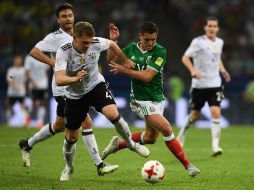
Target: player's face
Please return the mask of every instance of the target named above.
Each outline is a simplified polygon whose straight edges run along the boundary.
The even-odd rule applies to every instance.
[[[18,67],[22,66],[23,62],[23,58],[21,56],[17,56],[14,58],[13,65],[17,67]]]
[[[59,15],[57,19],[59,25],[63,30],[67,31],[73,28],[74,19],[74,15],[72,11],[73,10],[67,9],[61,11],[60,10]]]
[[[75,37],[75,33],[73,37],[74,39],[74,46],[77,51],[81,53],[86,53],[89,48],[91,45],[93,41],[93,37],[88,36],[84,35],[78,38],[79,37]]]
[[[205,26],[204,29],[207,37],[211,39],[213,39],[217,36],[218,30],[219,32],[218,22],[214,20],[209,20]]]
[[[156,43],[157,37],[157,33],[151,33],[153,34],[146,33],[141,34],[139,35],[141,42],[140,46],[143,51],[148,51],[152,50]]]

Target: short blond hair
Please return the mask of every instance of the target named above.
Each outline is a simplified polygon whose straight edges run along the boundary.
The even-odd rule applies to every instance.
[[[93,24],[91,24],[87,22],[82,21],[77,23],[76,23],[74,27],[74,33],[76,37],[80,37],[84,35],[91,37],[95,36],[95,31],[92,25]]]

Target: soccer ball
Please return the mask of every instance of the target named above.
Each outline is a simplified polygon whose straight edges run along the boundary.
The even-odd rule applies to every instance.
[[[149,160],[151,161],[146,162],[141,170],[141,174],[145,181],[149,183],[154,184],[159,182],[163,180],[165,170],[164,167],[159,161],[155,160]]]

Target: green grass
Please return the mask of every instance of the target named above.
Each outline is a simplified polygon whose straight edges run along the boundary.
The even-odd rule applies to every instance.
[[[17,145],[20,138],[28,137],[38,130],[34,129],[17,129],[0,126],[0,189],[21,190],[65,190],[69,189],[76,190],[97,190],[101,189],[106,190],[125,189],[138,190],[149,189],[163,190],[186,189],[201,190],[254,189],[254,177],[253,162],[254,154],[253,143],[254,127],[243,127],[237,126],[222,130],[222,140],[221,144],[224,149],[223,155],[215,158],[210,157],[210,129],[191,129],[186,140],[185,152],[194,165],[200,168],[202,174],[195,178],[189,177],[182,166],[172,155],[166,148],[160,136],[156,144],[147,146],[151,150],[151,155],[145,159],[126,149],[110,156],[106,161],[113,164],[119,164],[119,170],[114,173],[106,175],[102,177],[97,176],[96,168],[93,163],[85,147],[81,138],[79,139],[74,161],[75,167],[75,172],[69,182],[59,182],[60,174],[65,165],[62,153],[62,147],[64,134],[59,134],[48,140],[35,145],[31,156],[31,167],[27,168],[23,167],[21,161],[21,154]],[[152,159],[156,159],[163,163],[166,170],[166,175],[161,183],[153,185],[147,183],[141,178],[140,170],[144,162]],[[98,145],[101,151],[107,145],[112,136],[117,134],[114,129],[94,129]],[[131,131],[138,131],[134,127]]]

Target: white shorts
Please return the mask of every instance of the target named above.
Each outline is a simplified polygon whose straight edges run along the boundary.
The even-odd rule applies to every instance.
[[[132,102],[131,101],[130,106],[133,112],[135,112],[139,117],[144,118],[145,115],[151,115],[158,114],[163,115],[164,109],[164,101],[159,102],[145,101],[140,101],[136,100]]]

